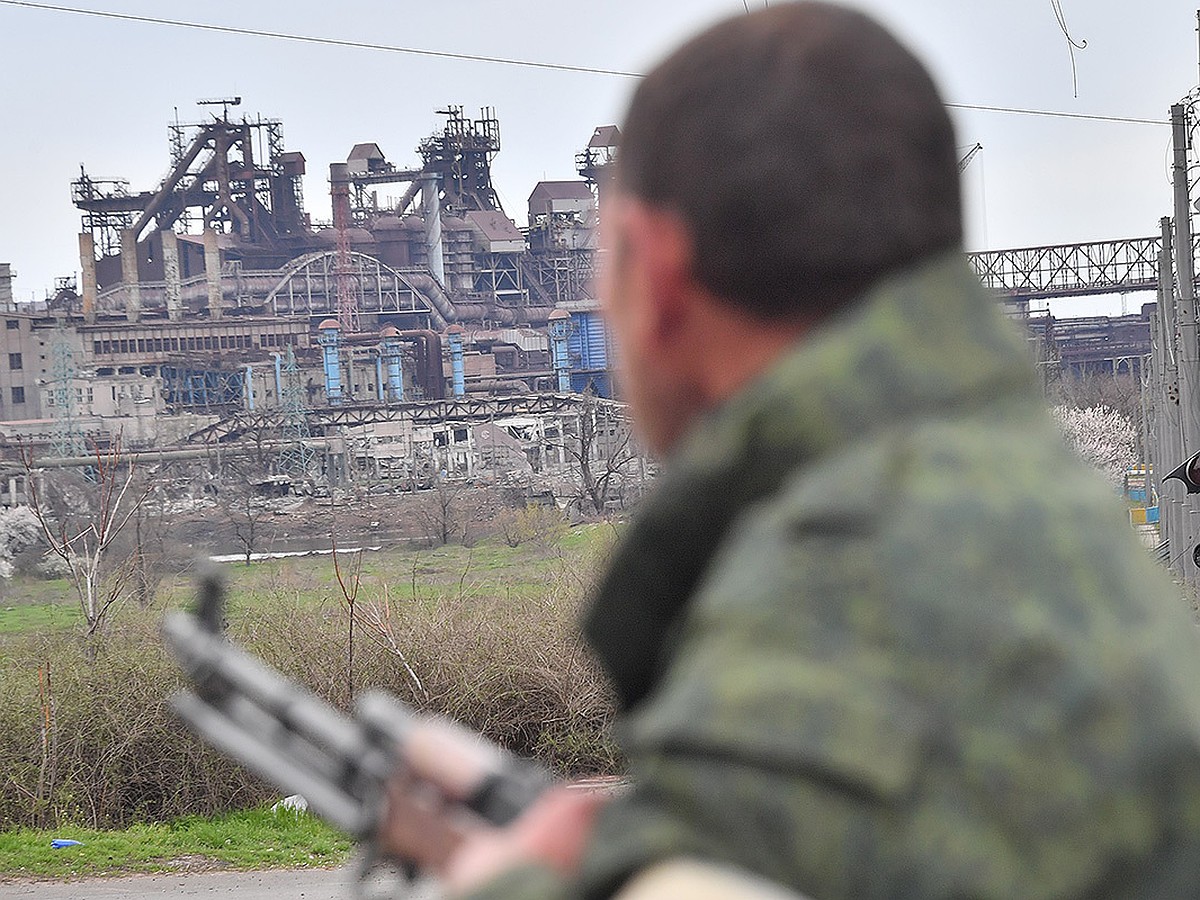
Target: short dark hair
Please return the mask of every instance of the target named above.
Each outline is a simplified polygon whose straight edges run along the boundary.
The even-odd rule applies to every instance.
[[[823,316],[849,301],[880,276],[962,243],[961,198],[953,127],[937,89],[923,65],[886,28],[862,13],[818,1],[784,4],[724,21],[693,39],[655,68],[638,86],[624,125],[617,161],[617,187],[652,205],[676,211],[693,233],[698,281],[718,296],[764,318]]]

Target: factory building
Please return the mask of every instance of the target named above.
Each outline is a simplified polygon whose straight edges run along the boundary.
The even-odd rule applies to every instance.
[[[491,163],[500,149],[500,125],[490,109],[471,120],[458,106],[442,110],[446,124],[400,160],[392,161],[377,142],[360,142],[328,169],[332,222],[315,222],[305,208],[302,181],[310,163],[300,151],[286,148],[281,121],[234,114],[240,98],[206,102],[207,121],[169,125],[169,172],[159,185],[141,191],[120,178],[96,178],[83,169],[70,188],[82,220],[79,242],[80,279],[63,279],[44,304],[13,304],[9,267],[0,265],[0,312],[6,318],[0,357],[0,433],[9,438],[62,443],[64,432],[100,437],[119,431],[147,445],[179,440],[192,426],[247,412],[352,405],[391,405],[465,396],[493,397],[587,390],[611,397],[607,341],[594,289],[600,185],[619,136],[613,127],[598,128],[576,161],[579,180],[542,182],[529,194],[527,228],[519,228],[502,207],[491,179]]]

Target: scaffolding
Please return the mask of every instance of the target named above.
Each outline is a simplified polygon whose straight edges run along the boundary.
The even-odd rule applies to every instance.
[[[92,235],[97,258],[114,255],[121,249],[120,237],[122,232],[134,225],[135,215],[142,211],[152,195],[148,192],[131,194],[128,180],[116,178],[92,178],[81,166],[80,175],[71,185],[73,204],[82,211],[82,229]]]
[[[447,123],[442,133],[432,136],[421,143],[418,149],[424,161],[423,172],[438,174],[442,188],[442,209],[454,216],[470,210],[502,210],[498,196],[492,184],[490,167],[492,159],[500,149],[500,129],[493,108],[483,108],[479,119],[472,121],[464,117],[462,106],[451,106],[436,112],[447,117]]]

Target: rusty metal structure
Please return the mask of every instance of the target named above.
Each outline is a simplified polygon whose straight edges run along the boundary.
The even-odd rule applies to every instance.
[[[607,177],[621,137],[615,125],[597,128],[573,161],[577,179],[547,180],[532,187],[524,226],[518,226],[502,206],[492,180],[492,165],[501,148],[501,125],[491,108],[472,118],[458,106],[444,107],[440,129],[414,142],[411,154],[392,160],[376,142],[354,143],[345,160],[328,164],[332,221],[315,223],[304,208],[305,155],[287,147],[280,120],[240,113],[240,97],[201,101],[198,120],[168,125],[169,172],[154,189],[134,190],[125,179],[80,173],[71,193],[81,214],[80,281],[61,284],[50,307],[8,336],[45,344],[49,333],[67,334],[79,373],[114,410],[149,395],[157,415],[267,416],[303,395],[305,409],[388,409],[401,403],[441,401],[451,390],[487,400],[585,390],[611,397],[608,345],[594,287],[598,258],[597,236]],[[1160,237],[970,254],[975,270],[1016,315],[1028,318],[1030,300],[1153,288]],[[1127,322],[1031,320],[1031,330],[1055,345],[1047,354],[1065,366],[1116,365],[1141,353],[1142,316]],[[21,410],[0,383],[0,419],[34,418],[53,402],[30,371]],[[291,353],[296,371],[283,380],[279,362]],[[85,392],[77,410],[80,424],[89,418]]]
[[[346,159],[328,165],[332,222],[314,222],[304,204],[305,156],[285,143],[282,121],[241,111],[241,97],[200,100],[198,117],[168,124],[168,173],[154,188],[136,189],[127,179],[81,172],[70,188],[81,218],[79,279],[64,280],[44,308],[16,311],[6,334],[10,361],[47,359],[49,345],[70,349],[77,374],[73,426],[89,436],[112,417],[135,417],[145,441],[173,415],[217,417],[281,410],[302,395],[305,409],[379,407],[441,399],[452,385],[470,397],[503,398],[558,391],[564,372],[552,364],[547,324],[556,310],[568,320],[574,362],[568,373],[571,388],[609,392],[607,350],[593,286],[602,173],[615,154],[615,128],[598,129],[577,162],[582,179],[539,183],[530,196],[528,226],[518,226],[500,204],[490,168],[501,149],[500,123],[491,108],[472,118],[458,106],[443,107],[444,124],[413,144],[412,156],[393,163],[375,142],[355,143]],[[0,373],[0,421],[39,422],[62,398],[64,380],[43,365]],[[442,336],[457,327],[453,367]],[[336,344],[318,334],[330,320],[337,323]],[[284,379],[280,362],[290,356],[294,370]]]
[[[970,264],[985,285],[1001,294],[1029,300],[1156,290],[1157,286],[1157,259],[1162,247],[1161,237],[1156,236],[1107,241],[968,253]]]
[[[1030,301],[1087,296],[1149,292],[1158,290],[1161,235],[1108,241],[1034,247],[970,253],[967,260],[983,283],[1001,297],[1011,315],[1025,321],[1042,364],[1078,374],[1098,372],[1140,374],[1151,347],[1151,316],[1153,304],[1142,306],[1138,313],[1116,317],[1057,318],[1047,313],[1030,313]]]

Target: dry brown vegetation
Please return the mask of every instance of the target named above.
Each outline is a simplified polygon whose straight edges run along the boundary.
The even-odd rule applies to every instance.
[[[378,554],[365,560],[359,597],[352,671],[348,663],[346,606],[339,595],[329,558],[231,567],[230,634],[235,640],[340,707],[350,706],[350,689],[384,688],[425,710],[452,715],[521,754],[535,756],[565,775],[611,772],[619,765],[606,728],[611,714],[610,692],[578,640],[575,623],[582,598],[608,542],[609,529],[600,525],[581,537],[578,529],[552,549],[532,546],[515,551],[501,545]],[[183,601],[186,588],[182,584],[151,608],[122,607],[101,642],[84,643],[75,629],[4,636],[0,664],[0,831],[18,825],[49,827],[68,822],[105,827],[241,808],[270,798],[273,791],[201,744],[172,718],[165,701],[181,680],[161,646],[156,624],[165,608]]]

